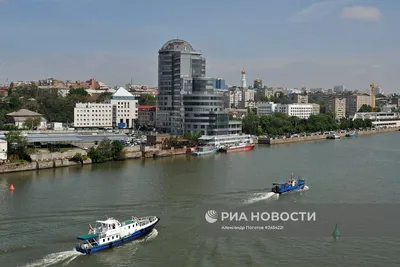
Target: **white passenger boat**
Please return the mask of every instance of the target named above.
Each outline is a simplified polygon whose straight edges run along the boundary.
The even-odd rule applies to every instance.
[[[133,217],[129,220],[122,222],[122,223],[113,218],[108,218],[104,221],[96,221],[96,225],[94,229],[89,225],[91,229],[90,229],[88,234],[78,236],[77,239],[83,241],[75,246],[76,250],[85,254],[89,254],[125,243],[139,238],[145,236],[151,232],[160,219],[155,216],[151,216],[147,217],[143,217],[139,218]]]
[[[204,145],[216,147],[224,147],[230,145],[234,145],[238,143],[254,143],[254,141],[251,135],[243,134],[232,134],[228,135],[211,135],[213,136],[205,135],[201,136],[198,140],[198,141],[200,145]]]

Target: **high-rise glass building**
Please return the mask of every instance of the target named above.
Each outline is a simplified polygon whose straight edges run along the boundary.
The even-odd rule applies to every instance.
[[[220,78],[216,79],[215,78],[214,85],[215,89],[226,89],[225,80]]]
[[[241,132],[241,121],[229,121],[229,113],[224,110],[224,96],[215,91],[215,80],[212,78],[205,77],[205,61],[200,52],[196,52],[188,42],[182,40],[174,39],[166,43],[159,51],[159,63],[158,67],[159,93],[157,97],[157,127],[159,131],[169,132],[174,135],[181,135],[186,132],[199,133],[210,135],[237,133]]]
[[[214,79],[206,77],[194,77],[192,85],[192,93],[190,94],[184,95],[183,99],[185,112],[184,125],[185,132],[200,133],[207,135],[229,134],[231,129],[229,123],[229,114],[224,109],[224,99],[223,95],[216,93],[214,87]]]
[[[158,62],[158,86],[159,94],[157,97],[157,105],[158,109],[157,120],[157,128],[161,131],[169,132],[178,135],[183,134],[184,130],[183,119],[184,119],[183,94],[191,94],[192,82],[192,77],[205,77],[205,61],[200,52],[194,50],[192,46],[186,41],[178,39],[173,39],[164,44],[159,51]]]

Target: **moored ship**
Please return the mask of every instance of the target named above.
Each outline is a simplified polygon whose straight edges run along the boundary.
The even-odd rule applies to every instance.
[[[200,145],[204,145],[216,147],[228,146],[229,145],[234,145],[238,143],[253,143],[253,138],[251,135],[243,134],[228,134],[226,135],[204,135],[198,139],[198,141]]]
[[[256,144],[250,143],[239,143],[237,144],[225,146],[220,149],[220,151],[225,152],[232,152],[245,151],[249,151],[254,149],[255,145]]]
[[[191,153],[193,155],[197,156],[211,154],[216,153],[219,149],[220,148],[209,146],[202,146],[204,147],[200,147]]]
[[[351,133],[344,135],[347,137],[354,137],[358,136],[358,133],[355,131]]]

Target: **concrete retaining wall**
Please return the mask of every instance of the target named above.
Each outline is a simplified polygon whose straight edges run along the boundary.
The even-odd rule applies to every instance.
[[[23,171],[37,170],[38,166],[37,162],[33,162],[31,163],[24,163],[26,164],[18,163],[12,163],[8,164],[0,165],[0,173],[16,172]]]
[[[33,162],[34,161],[46,161],[56,159],[70,159],[77,153],[79,153],[83,155],[87,155],[87,153],[85,150],[81,149],[76,149],[68,151],[61,153],[62,152],[44,153],[39,153],[31,154],[30,156]]]
[[[55,166],[55,165],[54,161],[41,161],[36,163],[38,163],[38,169],[43,169],[54,168]]]
[[[125,147],[121,153],[121,158],[124,159],[131,159],[142,158],[142,155],[141,146],[134,146],[132,147]]]

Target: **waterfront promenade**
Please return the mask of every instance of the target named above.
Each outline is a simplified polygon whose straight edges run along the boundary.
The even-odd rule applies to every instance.
[[[276,138],[258,138],[258,144],[266,144],[273,145],[291,143],[304,142],[309,141],[324,140],[329,135],[322,134],[320,135],[297,137],[280,139]],[[358,135],[358,136],[362,136],[380,134],[387,133],[396,132],[400,131],[400,128],[389,128],[385,129],[375,129],[369,130],[357,131]],[[338,135],[342,138],[344,138],[347,133],[336,133],[336,135]]]

